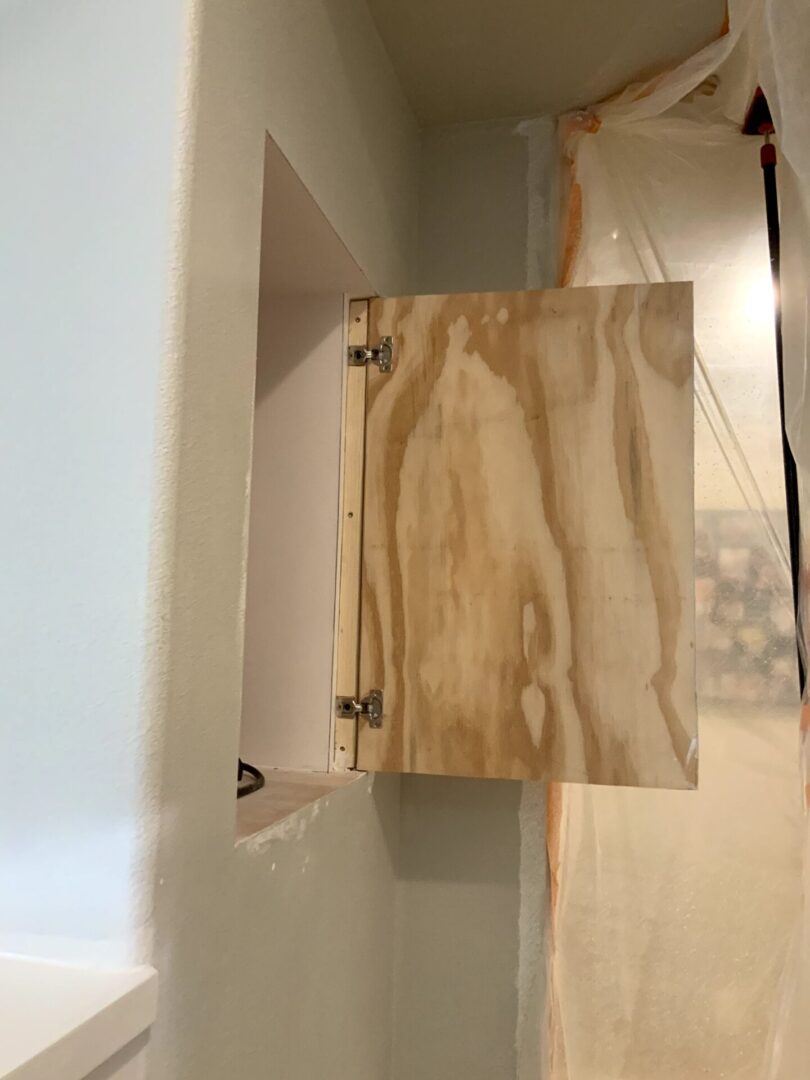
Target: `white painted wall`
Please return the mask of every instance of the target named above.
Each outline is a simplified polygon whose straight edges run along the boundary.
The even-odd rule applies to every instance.
[[[0,18],[0,136],[12,167],[0,174],[2,233],[3,506],[13,527],[2,530],[2,731],[0,948],[105,962],[154,957],[161,976],[161,1013],[149,1046],[149,1076],[216,1080],[282,1059],[291,1080],[319,1075],[374,1080],[388,1070],[398,781],[392,777],[335,794],[331,814],[309,824],[309,837],[281,839],[255,851],[234,848],[235,765],[239,733],[243,588],[259,282],[258,247],[265,131],[271,130],[338,230],[382,290],[405,291],[413,278],[418,134],[361,2],[192,3],[189,36],[181,41],[181,5],[152,0],[130,7],[80,0],[72,5],[5,3]],[[180,92],[178,182],[172,207],[173,136]],[[353,72],[361,55],[368,75],[361,85]]]
[[[527,175],[528,163],[527,139],[515,133],[516,121],[507,121],[429,129],[424,132],[420,162],[418,292],[427,293],[514,290],[526,288],[526,235],[528,216]]]
[[[161,976],[160,1015],[148,1048],[148,1080],[215,1080],[250,1072],[297,1079],[382,1080],[390,1067],[396,908],[402,950],[440,907],[447,934],[435,935],[429,975],[457,969],[459,994],[453,1026],[430,1035],[425,1062],[452,1062],[464,1028],[494,1004],[486,1058],[507,1073],[518,1056],[506,1045],[520,1009],[519,993],[494,994],[516,976],[522,953],[519,807],[514,792],[481,786],[473,824],[461,811],[470,794],[413,786],[405,799],[406,872],[397,905],[400,783],[393,776],[360,783],[330,795],[329,813],[305,816],[263,844],[234,848],[234,771],[239,739],[248,480],[259,299],[259,243],[265,132],[269,130],[377,290],[399,294],[415,290],[419,135],[361,0],[198,0],[190,5],[188,37],[180,39],[180,7],[147,0],[134,12],[85,0],[72,5],[7,3],[0,17],[0,97],[28,105],[0,112],[0,133],[15,168],[0,174],[0,206],[11,207],[3,228],[3,369],[15,393],[4,396],[4,461],[21,465],[2,474],[2,495],[15,529],[3,533],[3,645],[12,662],[1,705],[15,724],[0,789],[4,860],[16,888],[2,888],[2,945],[50,954],[153,959]],[[419,853],[418,825],[448,838],[441,877],[413,886],[436,852]],[[399,1040],[412,1031],[420,972],[401,969]],[[492,180],[489,198],[522,197],[517,159],[498,134],[507,184]],[[173,235],[168,232],[177,81],[181,82]],[[474,946],[498,919],[500,967]],[[517,275],[518,230],[513,220],[502,266]],[[450,933],[453,900],[472,900],[462,933]],[[441,288],[490,287],[448,275]],[[19,761],[34,761],[41,782],[35,790]],[[475,842],[483,816],[489,841],[479,850]],[[489,991],[469,997],[470,979]]]
[[[187,149],[188,181],[179,203],[182,257],[175,330],[163,394],[177,409],[168,417],[175,471],[159,505],[165,529],[158,567],[166,635],[153,698],[162,734],[162,779],[152,795],[161,826],[153,902],[155,945],[150,954],[161,975],[161,1009],[149,1048],[148,1080],[216,1080],[237,1075],[282,1075],[287,1080],[377,1080],[388,1075],[393,978],[391,959],[399,783],[394,777],[350,786],[330,797],[329,811],[263,847],[234,849],[234,790],[242,685],[242,625],[247,537],[247,500],[259,303],[259,247],[265,132],[269,132],[376,289],[406,292],[414,278],[418,134],[362,0],[243,0],[203,0],[195,24],[196,65]]]
[[[404,777],[402,783],[399,898],[396,951],[396,993],[393,1080],[446,1080],[460,1076],[467,1080],[513,1080],[516,1076],[520,890],[520,836],[518,816],[521,784],[505,781],[474,781],[454,778]]]
[[[228,1077],[246,1073],[265,1078],[387,1080],[390,1070],[393,956],[399,833],[398,778],[376,776],[339,789],[326,800],[286,821],[269,839],[243,843],[237,851],[236,872],[237,925],[233,928],[224,969],[230,989],[218,997],[228,1035],[198,1036],[199,1049],[191,1046],[188,1077]]]
[[[119,963],[132,956],[137,918],[132,885],[143,855],[141,778],[145,749],[143,683],[154,472],[155,421],[168,261],[170,193],[182,22],[180,0],[145,0],[137,4],[8,0],[0,8],[0,138],[4,164],[0,172],[0,503],[3,507],[0,558],[0,949],[40,956]]]
[[[549,116],[527,121],[497,121],[428,129],[424,133],[420,160],[418,293],[493,291],[551,287],[556,284],[557,250],[556,121]]]
[[[396,950],[394,1030],[391,1080],[443,1080],[460,1076],[467,1080],[541,1080],[545,1034],[545,936],[548,894],[545,837],[545,785],[430,777],[403,777],[401,783],[401,823]]]

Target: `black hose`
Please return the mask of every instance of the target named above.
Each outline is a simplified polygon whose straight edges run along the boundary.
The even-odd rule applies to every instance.
[[[763,174],[770,260],[774,297],[776,351],[786,506],[794,612],[797,629],[797,646],[800,692],[803,699],[806,679],[805,669],[799,639],[800,578],[800,536],[799,491],[796,464],[788,439],[786,427],[782,329],[780,255],[780,231],[777,184],[776,179],[776,154],[774,145],[766,141],[761,150],[761,163]]]
[[[237,785],[237,798],[241,798],[259,790],[265,785],[265,778],[263,773],[256,767],[244,762],[239,757],[238,762]],[[251,782],[243,785],[242,781],[246,774],[252,778]]]

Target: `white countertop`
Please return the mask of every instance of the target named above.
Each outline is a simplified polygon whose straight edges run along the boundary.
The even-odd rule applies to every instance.
[[[77,967],[15,957],[0,956],[0,1080],[81,1080],[148,1028],[155,1019],[157,1000],[157,974],[151,967],[143,967],[113,971]]]

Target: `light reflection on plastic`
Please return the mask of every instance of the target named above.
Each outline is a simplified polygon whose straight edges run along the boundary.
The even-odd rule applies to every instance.
[[[743,304],[745,318],[753,328],[760,330],[773,326],[774,317],[774,293],[770,274],[758,272],[747,283]]]

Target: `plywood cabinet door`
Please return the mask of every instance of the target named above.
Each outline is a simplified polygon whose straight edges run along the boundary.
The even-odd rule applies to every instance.
[[[359,691],[384,690],[382,726],[358,720],[356,766],[364,770],[681,788],[695,786],[697,776],[694,659],[693,521],[693,344],[691,284],[678,283],[507,293],[374,299],[368,307],[368,342],[392,336],[395,361],[390,375],[369,366],[366,373],[366,436],[360,589]]]

